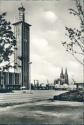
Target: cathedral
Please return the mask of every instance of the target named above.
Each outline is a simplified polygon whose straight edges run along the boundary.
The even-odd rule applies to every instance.
[[[61,85],[65,84],[69,85],[69,81],[67,69],[66,67],[65,72],[63,72],[63,67],[61,70],[60,77],[58,79],[54,80],[54,86],[56,84],[60,84]]]
[[[62,86],[65,82],[65,84],[69,84],[68,76],[67,69],[66,67],[65,72],[64,74],[63,69],[62,67],[60,75],[60,83]]]

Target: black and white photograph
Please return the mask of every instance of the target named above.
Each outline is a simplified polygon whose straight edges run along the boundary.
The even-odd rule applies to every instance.
[[[50,125],[84,125],[84,0],[0,0],[0,125]]]

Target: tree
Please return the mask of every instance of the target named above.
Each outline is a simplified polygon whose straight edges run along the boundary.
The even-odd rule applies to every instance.
[[[83,59],[84,55],[84,9],[80,2],[82,1],[78,0],[73,0],[75,1],[76,9],[69,9],[70,14],[74,14],[73,15],[78,17],[80,21],[80,27],[78,30],[77,28],[65,27],[65,28],[67,32],[65,35],[70,39],[67,41],[63,41],[62,43],[65,48],[66,48],[66,52],[67,51],[74,56],[77,61],[84,65]]]
[[[0,66],[0,70],[8,70],[11,66],[11,61],[10,63],[11,59],[10,58],[11,56],[14,52],[14,48],[16,44],[16,40],[12,31],[11,24],[10,22],[6,21],[5,16],[6,18],[6,13],[2,13],[0,16],[0,64],[3,64],[4,62],[7,64],[1,67]]]

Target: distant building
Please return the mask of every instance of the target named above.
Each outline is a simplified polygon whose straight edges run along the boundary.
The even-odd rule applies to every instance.
[[[59,84],[60,84],[60,78],[54,80],[54,85]]]
[[[76,84],[76,88],[79,89],[84,89],[84,83],[74,83],[75,86]]]
[[[65,84],[69,84],[68,74],[67,69],[66,67],[65,72],[66,73],[63,72],[63,68],[61,69],[60,78],[59,78],[55,80],[54,79],[54,84],[60,84],[61,85]]]
[[[65,71],[65,75],[63,72],[63,68],[61,69],[60,78],[60,84],[63,85],[64,83],[69,84],[68,76],[67,69],[66,67]]]

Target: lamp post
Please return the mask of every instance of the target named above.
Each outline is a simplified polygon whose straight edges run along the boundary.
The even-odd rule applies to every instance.
[[[31,66],[32,62],[28,62],[29,66],[29,90],[31,90]]]

